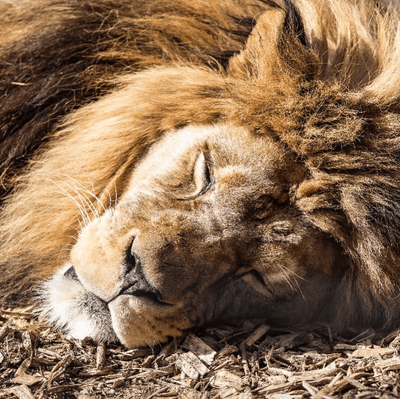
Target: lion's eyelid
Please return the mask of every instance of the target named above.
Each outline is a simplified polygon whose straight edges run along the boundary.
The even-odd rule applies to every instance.
[[[202,151],[198,157],[195,164],[194,173],[193,177],[196,188],[196,195],[202,195],[211,183],[210,172],[204,153]]]
[[[194,166],[193,173],[193,179],[195,186],[195,192],[189,195],[184,197],[178,198],[178,200],[182,201],[194,199],[200,196],[205,194],[211,187],[213,182],[212,178],[212,174],[209,167],[209,163],[204,152],[201,152],[197,158]]]

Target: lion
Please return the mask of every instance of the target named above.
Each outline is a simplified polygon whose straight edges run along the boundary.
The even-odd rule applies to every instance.
[[[239,324],[246,320],[294,330],[327,325],[334,331],[349,336],[369,327],[384,333],[400,328],[400,74],[400,19],[395,5],[355,0],[204,0],[95,0],[3,1],[0,6],[0,86],[0,168],[1,188],[0,239],[1,289],[4,305],[32,301],[50,324],[77,339],[88,337],[100,342],[119,341],[129,349],[164,342],[196,326],[223,323]]]

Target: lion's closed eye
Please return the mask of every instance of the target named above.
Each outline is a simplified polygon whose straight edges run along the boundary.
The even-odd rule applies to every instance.
[[[200,196],[205,194],[213,185],[213,181],[211,175],[211,171],[209,165],[209,163],[206,158],[205,154],[202,151],[196,160],[193,172],[193,181],[195,185],[195,191],[189,195],[178,199],[181,200],[189,200],[194,199]]]

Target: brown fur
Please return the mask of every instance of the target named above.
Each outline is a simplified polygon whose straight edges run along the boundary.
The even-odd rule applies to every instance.
[[[328,323],[346,331],[369,327],[387,330],[400,327],[399,284],[400,171],[399,166],[400,94],[400,36],[398,13],[371,2],[299,0],[295,2],[217,2],[161,1],[133,3],[105,1],[93,3],[42,1],[33,11],[28,3],[12,3],[2,19],[5,32],[0,43],[5,64],[0,82],[6,89],[1,99],[2,184],[7,195],[0,218],[0,255],[5,295],[14,294],[32,284],[32,272],[40,282],[70,259],[69,246],[79,237],[70,257],[85,288],[107,302],[121,287],[122,266],[105,268],[109,259],[110,265],[123,265],[122,257],[136,233],[125,237],[125,230],[138,229],[147,237],[137,241],[144,258],[146,278],[176,304],[171,286],[186,279],[200,290],[204,303],[190,297],[185,305],[198,304],[199,310],[178,309],[183,318],[160,311],[147,319],[134,304],[134,313],[125,314],[130,305],[118,307],[126,320],[142,319],[136,339],[129,335],[129,326],[116,323],[117,337],[129,346],[156,342],[199,323],[250,316],[264,318],[273,324],[298,326],[302,324],[285,306],[307,313],[306,323]],[[234,165],[253,165],[254,182],[246,173],[230,176],[220,187],[220,202],[212,210],[229,227],[223,253],[213,249],[206,266],[201,261],[211,249],[201,242],[217,233],[203,226],[199,237],[192,229],[204,215],[185,226],[175,217],[189,212],[181,202],[170,202],[175,194],[154,179],[151,186],[159,200],[148,199],[137,209],[131,193],[142,184],[149,191],[146,174],[137,175],[161,140],[172,140],[183,127],[203,125],[206,137],[212,126],[222,126],[221,137],[232,128],[231,143],[246,151],[260,138],[266,156],[254,150],[255,161],[244,154]],[[253,281],[239,280],[239,288],[208,290],[225,277],[237,273],[245,259],[275,288],[267,294]],[[184,274],[160,273],[160,265],[153,259],[165,243],[180,251],[168,256],[181,266],[184,259],[191,259]],[[291,269],[288,284],[273,280],[274,272],[284,281],[284,269],[272,270],[277,263]],[[236,315],[227,311],[230,294],[239,298]],[[186,249],[176,233],[190,238],[194,255]],[[174,173],[170,163],[171,179],[180,188],[183,172]],[[223,257],[234,259],[228,268],[215,269]],[[110,233],[116,244],[95,246]],[[243,222],[245,207],[251,208],[252,225]],[[195,266],[205,267],[205,282],[193,271]],[[53,127],[59,117],[78,107],[58,127]],[[131,203],[134,224],[122,210]],[[263,214],[270,201],[281,210]],[[257,22],[246,44],[242,44],[252,26],[253,17]],[[117,206],[117,222],[106,211]],[[92,282],[99,271],[106,276],[101,282]],[[30,14],[44,15],[28,24]],[[25,155],[33,154],[33,160],[27,168]],[[225,219],[231,208],[237,219]],[[247,300],[254,305],[255,312],[243,305]],[[265,205],[256,195],[264,190]],[[96,338],[111,339],[110,331]],[[275,295],[273,305],[262,301]],[[250,300],[247,284],[252,287],[254,297]],[[272,194],[271,187],[278,187],[279,194]],[[328,307],[326,294],[334,298]],[[79,224],[86,226],[78,237]],[[105,229],[95,230],[103,220]],[[102,99],[89,103],[106,92]]]

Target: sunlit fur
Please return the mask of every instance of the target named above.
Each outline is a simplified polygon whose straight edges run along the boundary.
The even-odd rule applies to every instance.
[[[279,201],[284,215],[296,216],[293,228],[308,246],[302,273],[314,272],[319,258],[324,276],[332,274],[333,307],[314,310],[306,322],[324,322],[347,332],[369,327],[388,330],[400,327],[400,194],[400,99],[400,40],[399,17],[394,3],[328,0],[266,1],[169,1],[135,2],[135,13],[131,1],[70,2],[45,0],[37,2],[14,1],[1,4],[0,31],[0,85],[1,181],[5,198],[0,218],[0,260],[2,268],[1,290],[8,299],[49,277],[70,261],[70,249],[75,246],[75,254],[93,251],[85,233],[133,196],[136,169],[159,142],[191,129],[204,129],[204,138],[232,131],[232,142],[249,149],[260,136],[266,142],[266,151],[279,151],[279,163],[267,157],[273,177],[278,169],[287,170],[287,180],[271,178],[288,196]],[[174,320],[168,333],[153,332],[166,321],[143,321],[142,335],[135,339],[116,318],[130,320],[129,305],[120,306],[112,328],[91,327],[75,336],[91,335],[100,340],[114,340],[114,333],[128,346],[152,344],[202,322],[213,322],[212,318]],[[297,274],[301,259],[288,260],[300,247],[289,251],[280,237],[268,251],[270,258],[283,253]],[[304,303],[318,302],[326,285],[314,283]],[[89,280],[84,283],[106,299],[117,286],[103,290],[105,278],[97,285]],[[302,279],[292,275],[285,287],[302,296]],[[62,325],[69,324],[52,314],[52,305],[46,304],[50,319]],[[117,230],[132,224],[122,216]],[[328,242],[329,261],[319,240]],[[96,32],[80,41],[74,35]],[[192,251],[204,254],[198,240]],[[260,170],[265,168],[264,157],[258,156]],[[155,200],[153,213],[163,212]],[[146,195],[158,197],[146,186]],[[125,254],[128,240],[119,247]],[[258,318],[277,321],[261,313]],[[293,315],[293,326],[302,324]],[[242,203],[251,203],[251,193]],[[288,278],[281,267],[280,278]],[[245,140],[236,138],[241,130]],[[256,292],[256,281],[249,282]]]

